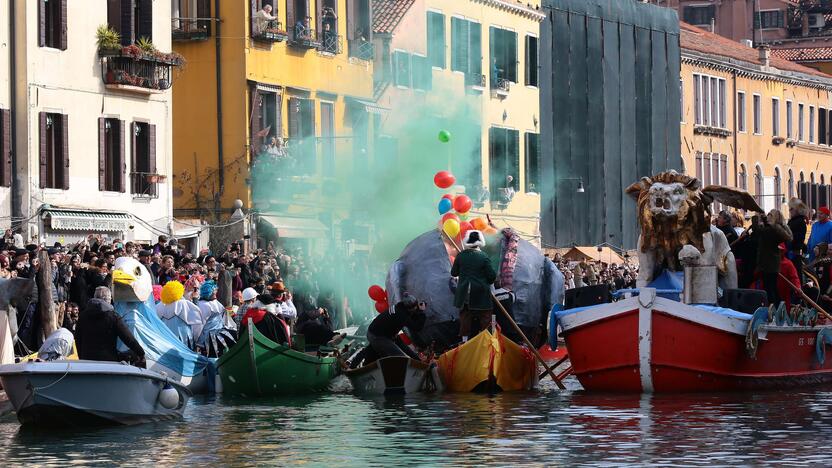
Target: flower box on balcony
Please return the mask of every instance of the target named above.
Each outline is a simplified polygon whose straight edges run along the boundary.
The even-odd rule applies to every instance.
[[[172,84],[171,67],[181,67],[184,61],[178,53],[146,52],[136,46],[132,45],[119,49],[99,49],[102,67],[102,80],[107,88],[149,94],[164,91],[170,88]]]
[[[705,135],[714,136],[722,138],[726,138],[731,135],[731,131],[727,129],[717,127],[702,125],[694,125],[694,134],[701,135]]]
[[[776,136],[772,138],[772,144],[777,145],[778,145],[782,144],[786,142],[786,140],[784,137]]]

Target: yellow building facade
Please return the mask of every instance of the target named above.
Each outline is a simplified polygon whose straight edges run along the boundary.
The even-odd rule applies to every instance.
[[[517,3],[500,0],[375,0],[373,4],[376,96],[379,105],[392,111],[383,122],[382,131],[406,126],[411,113],[395,112],[416,103],[428,114],[424,119],[437,130],[444,128],[454,129],[455,144],[440,169],[451,169],[458,179],[453,192],[468,194],[474,201],[473,215],[489,215],[498,227],[513,227],[521,236],[540,246],[539,222],[540,218],[539,133],[538,46],[540,23],[545,17],[539,1]]]
[[[815,70],[771,56],[767,49],[756,50],[683,23],[681,39],[682,53],[681,85],[682,90],[681,149],[685,172],[701,179],[705,185],[718,184],[747,189],[764,209],[784,209],[789,198],[798,196],[814,208],[830,203],[830,179],[832,175],[832,136],[830,132],[832,78]]]
[[[246,209],[256,208],[263,216],[303,215],[292,233],[286,225],[282,237],[320,235],[307,231],[329,229],[319,224],[309,206],[330,203],[347,205],[345,200],[327,200],[321,187],[354,164],[350,157],[335,158],[335,154],[367,154],[372,122],[368,110],[373,89],[369,0],[265,0],[226,2],[181,0],[173,5],[174,49],[186,58],[187,65],[174,92],[174,210],[179,217],[225,218],[238,198]]]

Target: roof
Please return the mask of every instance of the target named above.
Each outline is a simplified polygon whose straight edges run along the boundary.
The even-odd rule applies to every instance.
[[[389,34],[393,32],[410,8],[415,2],[415,0],[372,0],[373,23],[372,28],[374,34]]]
[[[828,61],[832,61],[832,47],[812,47],[809,48],[772,49],[772,55],[780,58],[794,62],[805,62]]]
[[[755,49],[721,36],[680,21],[680,44],[683,51],[693,51],[715,56],[723,57],[760,66],[759,52]],[[828,78],[832,77],[817,70],[795,63],[772,54],[770,61],[770,66],[783,71],[787,71]]]
[[[585,260],[590,260],[607,264],[615,263],[620,265],[624,263],[624,259],[617,253],[609,247],[604,246],[600,252],[597,249],[597,247],[574,247],[564,254],[563,258],[576,261]]]

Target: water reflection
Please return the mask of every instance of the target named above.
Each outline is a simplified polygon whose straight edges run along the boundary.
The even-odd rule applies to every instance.
[[[70,464],[169,465],[280,465],[307,463],[314,466],[421,465],[441,466],[476,465],[569,465],[589,463],[611,466],[637,464],[678,464],[753,465],[783,463],[832,464],[825,441],[832,439],[832,393],[828,389],[794,392],[743,394],[652,396],[630,395],[597,395],[576,391],[561,392],[546,386],[540,391],[494,395],[458,394],[426,395],[391,398],[360,398],[345,393],[323,394],[287,399],[194,398],[188,406],[185,421],[123,428],[51,432],[21,429],[12,416],[0,419],[0,460],[9,465],[21,464],[62,465]]]

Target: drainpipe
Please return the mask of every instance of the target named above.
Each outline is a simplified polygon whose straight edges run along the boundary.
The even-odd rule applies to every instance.
[[[12,162],[11,187],[11,214],[13,219],[23,219],[21,200],[20,187],[17,171],[18,165],[17,166],[16,125],[16,108],[17,96],[16,73],[16,24],[15,19],[16,11],[15,0],[9,0],[9,28],[10,42],[9,52],[10,102],[11,136],[11,158]]]
[[[738,142],[738,108],[736,103],[737,93],[737,70],[732,70],[733,98],[734,107],[733,111],[734,117],[733,146],[733,155],[734,177],[734,187],[738,187],[738,160],[737,162],[738,150],[737,146]]]
[[[222,91],[222,87],[221,42],[220,0],[215,0],[215,55],[216,63],[215,67],[216,81],[216,97],[217,101],[216,105],[217,119],[217,146],[219,190],[218,197],[224,193],[224,167],[223,134]]]

